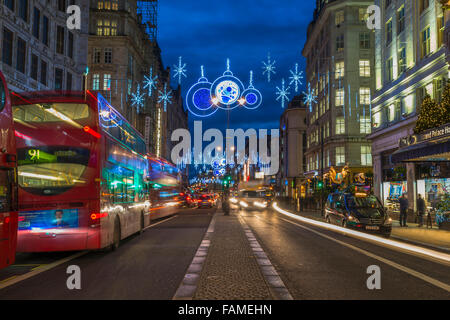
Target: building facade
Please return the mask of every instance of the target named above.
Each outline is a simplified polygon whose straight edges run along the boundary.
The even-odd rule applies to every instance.
[[[174,108],[178,110],[180,106],[180,101],[176,99],[172,104],[168,104],[165,109],[163,104],[158,103],[159,91],[164,91],[164,85],[168,86],[167,91],[171,90],[170,81],[170,68],[164,68],[161,56],[161,51],[155,37],[155,30],[156,26],[143,20],[144,15],[152,21],[157,21],[154,17],[157,13],[155,1],[140,1],[132,0],[120,1],[90,0],[89,32],[89,52],[88,56],[89,72],[87,81],[89,89],[99,91],[136,129],[142,133],[151,153],[170,159],[170,152],[167,141],[170,137],[168,131],[168,109]],[[143,98],[142,106],[132,102],[132,94],[138,94],[138,89]],[[156,78],[155,88],[145,88],[145,78]]]
[[[56,1],[34,0],[5,0],[0,2],[0,69],[4,74],[10,90],[18,92],[25,91],[55,90],[81,90],[83,83],[83,74],[86,68],[88,22],[89,10],[87,1],[75,0],[60,0]],[[67,21],[70,15],[66,13],[69,5],[76,5],[80,7],[81,29],[68,30]]]
[[[280,118],[280,167],[278,177],[279,184],[282,188],[283,195],[293,199],[295,199],[300,196],[301,190],[300,186],[304,180],[304,172],[306,172],[306,159],[305,155],[306,149],[306,137],[307,127],[306,122],[307,113],[305,105],[303,103],[303,96],[300,95],[293,98],[288,107],[283,113]]]
[[[307,60],[306,79],[317,97],[317,101],[308,104],[307,126],[306,177],[322,180],[332,168],[336,171],[340,171],[348,167],[351,180],[355,174],[363,173],[371,176],[372,160],[371,144],[366,138],[367,134],[371,133],[371,122],[370,111],[371,95],[375,90],[374,71],[374,33],[367,28],[367,9],[374,1],[361,1],[339,0],[332,1],[318,0],[313,20],[308,27],[307,38],[302,54]],[[308,183],[307,193],[314,192]]]
[[[441,2],[437,0],[391,1],[379,0],[374,3],[381,8],[381,30],[375,30],[376,52],[375,64],[376,74],[376,90],[372,98],[372,132],[368,137],[372,142],[372,148],[374,168],[374,191],[387,207],[393,207],[396,200],[403,193],[407,194],[411,211],[415,210],[417,193],[424,195],[428,178],[439,178],[430,176],[431,167],[436,165],[431,162],[425,163],[405,161],[396,161],[394,154],[399,150],[399,140],[412,135],[423,98],[428,94],[439,103],[449,71],[445,27],[447,23]],[[446,170],[440,170],[441,174]]]

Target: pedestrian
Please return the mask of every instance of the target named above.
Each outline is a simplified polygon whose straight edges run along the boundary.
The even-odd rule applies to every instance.
[[[401,194],[403,195],[399,198],[400,208],[400,216],[399,218],[401,227],[407,227],[406,220],[407,222],[407,220],[408,200],[405,195],[406,194]]]
[[[418,198],[416,202],[418,213],[419,227],[422,227],[423,225],[423,219],[425,212],[426,206],[425,201],[420,193],[419,195],[418,193]]]

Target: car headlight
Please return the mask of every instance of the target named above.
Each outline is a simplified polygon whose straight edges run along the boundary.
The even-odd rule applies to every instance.
[[[387,225],[392,225],[392,218],[391,217],[387,217],[389,218],[385,219],[384,224]]]
[[[256,206],[262,208],[266,208],[267,206],[267,202],[264,201],[264,202],[255,201],[254,204]]]
[[[348,220],[352,222],[359,223],[359,219],[354,216],[350,215],[349,214]]]
[[[235,204],[239,202],[238,201],[236,198],[230,198],[230,202]]]
[[[246,202],[242,201],[240,201],[239,204],[243,207],[248,207],[248,204]]]

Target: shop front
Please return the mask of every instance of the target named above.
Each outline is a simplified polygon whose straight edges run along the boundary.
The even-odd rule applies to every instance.
[[[412,135],[400,139],[399,144],[399,149],[392,154],[392,162],[396,164],[404,164],[413,170],[408,170],[406,186],[414,186],[414,195],[413,199],[407,199],[414,202],[414,211],[416,211],[416,200],[419,194],[426,200],[428,210],[436,213],[436,223],[450,221],[449,212],[444,205],[450,196],[450,124],[437,128],[428,130],[420,134]],[[393,191],[394,195],[397,192]]]

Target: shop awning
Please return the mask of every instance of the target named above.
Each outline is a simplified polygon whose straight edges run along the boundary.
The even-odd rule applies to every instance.
[[[406,147],[400,149],[393,153],[391,159],[392,163],[407,162],[423,162],[430,161],[434,162],[445,161],[450,161],[450,138],[440,139],[440,140],[424,142]]]

